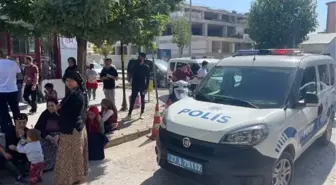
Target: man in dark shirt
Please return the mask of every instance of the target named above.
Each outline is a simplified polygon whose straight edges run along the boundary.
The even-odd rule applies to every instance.
[[[111,102],[115,103],[115,90],[116,86],[115,82],[118,78],[118,73],[116,69],[112,66],[112,59],[108,58],[104,60],[105,64],[105,65],[100,74],[100,77],[103,82],[103,86],[105,97],[106,98],[110,100]]]
[[[140,53],[139,55],[139,59],[137,64],[135,64],[131,70],[131,74],[130,79],[131,77],[132,91],[130,105],[129,112],[127,118],[127,119],[131,119],[131,115],[133,110],[136,98],[140,92],[141,100],[141,110],[140,119],[143,119],[143,115],[145,107],[145,95],[147,92],[148,87],[150,78],[150,70],[149,66],[145,64],[146,53]]]
[[[36,103],[37,98],[38,80],[39,75],[39,71],[38,67],[34,64],[33,65],[33,61],[32,57],[28,56],[26,58],[26,65],[24,72],[24,85],[25,83],[23,97],[24,99],[31,107],[30,113],[36,113],[37,109],[37,101]],[[30,98],[31,96],[31,100]]]
[[[180,69],[177,69],[173,74],[173,81],[175,82],[180,80],[187,81],[187,77],[192,78],[193,76],[193,74],[191,70],[188,66],[187,64],[183,64]]]

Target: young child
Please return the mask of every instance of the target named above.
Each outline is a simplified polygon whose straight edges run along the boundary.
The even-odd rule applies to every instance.
[[[104,150],[105,146],[108,141],[107,137],[104,134],[104,126],[102,121],[101,123],[101,118],[99,114],[99,109],[95,106],[90,106],[88,110],[87,115],[86,125],[88,136],[89,159],[90,160],[103,160],[105,157]]]
[[[105,134],[108,133],[109,133],[117,129],[118,129],[118,112],[115,105],[108,99],[103,99],[101,103],[101,116],[102,116],[101,120],[104,124]]]
[[[17,152],[26,154],[27,157],[30,163],[29,176],[29,180],[28,185],[34,185],[40,182],[42,182],[42,177],[44,165],[44,157],[40,141],[40,133],[41,132],[36,129],[31,129],[27,131],[27,140],[23,139],[19,142],[16,148],[14,147],[16,146],[10,146],[11,148],[9,149],[14,150],[18,151]]]
[[[48,83],[44,85],[45,91],[44,90],[45,95],[45,101],[47,101],[49,99],[55,99],[57,100],[58,99],[57,95],[58,97],[56,90],[55,92],[54,87],[52,83]]]

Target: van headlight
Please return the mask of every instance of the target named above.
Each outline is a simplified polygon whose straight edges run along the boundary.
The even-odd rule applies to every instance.
[[[253,125],[255,126],[246,127],[230,132],[223,137],[220,142],[220,143],[224,144],[237,145],[256,145],[263,141],[268,135],[269,131],[268,127],[265,125]]]
[[[168,120],[167,117],[167,109],[163,112],[161,121],[160,126],[160,127],[165,129],[166,128],[167,120]]]

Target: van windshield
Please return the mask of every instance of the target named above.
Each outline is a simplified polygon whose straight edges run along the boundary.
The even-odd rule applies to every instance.
[[[253,108],[280,108],[284,105],[289,89],[294,77],[295,72],[295,68],[265,67],[240,67],[216,66],[208,75],[204,81],[200,85],[195,97],[198,100],[240,106],[245,106]]]

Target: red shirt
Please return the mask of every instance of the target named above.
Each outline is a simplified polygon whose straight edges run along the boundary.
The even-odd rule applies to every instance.
[[[38,73],[39,71],[37,66],[33,64],[32,65],[28,67],[29,66],[25,67],[24,72],[24,80],[26,85],[36,85],[38,81]]]
[[[176,70],[173,74],[173,81],[175,82],[181,80],[187,81],[187,77],[191,78],[193,75],[192,71],[190,70],[186,70],[184,71],[180,70]]]

